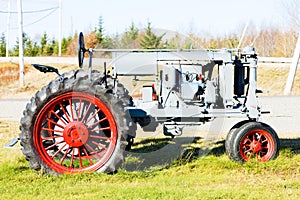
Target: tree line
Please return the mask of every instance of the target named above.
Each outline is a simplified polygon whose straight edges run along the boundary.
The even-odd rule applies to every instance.
[[[145,28],[140,29],[132,22],[122,34],[116,34],[110,35],[105,33],[103,19],[100,15],[97,27],[85,35],[85,43],[88,48],[122,49],[200,49],[236,48],[250,45],[255,47],[260,56],[283,57],[292,57],[297,39],[297,35],[296,31],[292,29],[288,30],[282,30],[277,27],[267,27],[257,31],[252,31],[255,30],[254,26],[248,28],[243,40],[236,34],[228,34],[230,35],[220,37],[207,35],[205,36],[194,33],[189,33],[185,35],[177,33],[171,38],[165,38],[167,32],[162,34],[156,34],[150,21],[148,22]],[[54,39],[50,39],[45,31],[40,41],[34,41],[25,33],[23,34],[24,50],[24,56],[58,56],[58,41]],[[77,54],[78,46],[78,34],[76,33],[75,35],[62,39],[62,55],[67,56],[73,56]],[[6,39],[3,33],[0,37],[0,56],[6,56]],[[9,50],[9,56],[18,56],[19,52],[19,41],[17,40],[13,48]]]
[[[58,55],[58,41],[54,40],[55,39],[50,40],[46,32],[45,31],[39,43],[34,41],[25,33],[23,33],[23,38],[24,56],[34,57],[37,56],[53,56]],[[6,56],[6,39],[3,33],[2,34],[0,38],[0,57],[2,57]],[[68,55],[67,52],[68,46],[71,41],[72,41],[72,37],[67,37],[69,38],[63,38],[62,41],[62,52],[64,55]],[[9,56],[19,56],[19,40],[17,39],[16,43],[13,48],[13,49],[9,50]]]

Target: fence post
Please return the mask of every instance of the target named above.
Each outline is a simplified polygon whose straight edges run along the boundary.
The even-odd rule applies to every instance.
[[[289,95],[291,92],[293,85],[296,73],[299,60],[300,56],[300,32],[299,32],[296,46],[294,52],[292,63],[290,67],[290,69],[287,80],[286,85],[284,92],[284,95]]]

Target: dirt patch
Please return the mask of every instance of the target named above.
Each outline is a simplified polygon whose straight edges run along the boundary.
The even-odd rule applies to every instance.
[[[4,63],[0,63],[0,86],[4,86],[12,82],[17,81],[18,81],[20,76],[19,69],[19,65],[15,63],[11,63],[7,64]],[[24,68],[25,74],[28,70],[28,65],[25,65]]]
[[[258,68],[258,72],[257,73],[258,77],[257,88],[263,90],[263,95],[266,96],[279,96],[283,95],[287,79],[289,72],[289,67],[284,64],[260,64]],[[294,83],[291,95],[300,95],[300,69],[298,69],[296,74]]]
[[[44,86],[48,84],[51,80],[55,79],[58,76],[54,73],[49,73],[45,74],[38,71],[32,66],[30,65],[26,65],[25,76],[25,85],[20,87],[19,76],[11,78],[7,81],[3,79],[0,79],[0,98],[5,99],[10,98],[14,99],[25,98],[29,99],[32,96],[39,90]],[[78,68],[78,66],[52,65],[54,67],[58,68],[61,74]],[[0,68],[1,70],[6,69],[14,69],[15,71],[16,65],[18,69],[18,65],[14,63],[1,63]],[[6,74],[9,72],[5,72]]]

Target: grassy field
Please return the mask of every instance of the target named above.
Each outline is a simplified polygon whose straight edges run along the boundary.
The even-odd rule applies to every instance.
[[[274,161],[263,163],[250,162],[242,165],[230,161],[225,153],[223,144],[212,150],[208,155],[200,157],[194,156],[196,149],[191,148],[189,153],[166,166],[155,166],[145,171],[127,171],[123,168],[116,174],[112,175],[93,173],[86,174],[54,176],[44,175],[40,172],[31,170],[28,163],[19,149],[11,149],[3,148],[4,144],[8,142],[10,138],[18,136],[19,132],[18,127],[20,122],[10,122],[0,121],[0,199],[298,199],[300,195],[300,157],[299,153],[300,145],[299,140],[294,140],[293,149],[285,147],[290,145],[284,145],[280,152],[280,156]],[[18,81],[11,82],[0,87],[0,98],[28,98],[57,75],[54,74],[48,75],[40,74],[30,68],[25,76],[26,84],[25,88],[18,88]],[[275,68],[263,67],[258,69],[258,87],[264,91],[266,95],[282,95],[288,72],[288,68]],[[293,95],[300,95],[300,73],[298,69]],[[77,68],[78,67],[60,67],[62,72]],[[151,144],[141,142],[146,148],[156,141],[151,140]],[[291,142],[282,140],[282,143]]]
[[[7,149],[2,146],[12,137],[18,133],[18,122],[0,122],[0,199],[297,199],[300,195],[300,156],[297,149],[284,148],[280,150],[280,155],[276,160],[265,163],[250,162],[242,165],[231,161],[224,152],[224,145],[212,150],[208,155],[201,157],[185,156],[166,166],[157,166],[145,171],[127,171],[123,169],[119,170],[117,174],[112,175],[95,173],[72,175],[64,175],[58,176],[42,175],[40,172],[31,170],[27,162],[19,149]]]

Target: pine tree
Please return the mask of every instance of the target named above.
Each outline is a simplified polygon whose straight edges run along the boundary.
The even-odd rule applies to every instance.
[[[99,18],[98,26],[95,31],[96,33],[96,37],[98,41],[98,43],[100,46],[100,48],[111,48],[113,46],[113,42],[112,38],[108,37],[110,36],[105,36],[104,33],[103,18],[101,15]]]
[[[34,42],[30,39],[26,33],[23,34],[24,51],[24,56],[37,56],[39,52],[39,49],[36,43],[37,42]]]
[[[129,28],[129,30],[128,30],[123,34],[122,39],[122,45],[120,45],[124,48],[136,48],[136,40],[138,37],[139,32],[138,28],[136,28],[133,22],[132,23]]]
[[[158,49],[163,47],[162,43],[162,38],[164,37],[165,33],[159,36],[156,36],[152,31],[151,23],[149,21],[148,23],[145,34],[142,39],[140,43],[140,46],[145,49]]]
[[[63,38],[62,41],[62,54],[66,54],[68,49],[68,45],[71,43],[72,39],[72,37],[67,37],[69,38]]]
[[[10,56],[19,56],[19,40],[17,37],[16,43],[12,51],[10,52]]]
[[[103,17],[101,16],[99,17],[98,26],[95,31],[96,32],[96,36],[99,44],[101,44],[103,42],[104,38],[104,32],[103,21]]]
[[[6,42],[4,34],[2,32],[2,35],[0,39],[0,57],[2,57],[6,56]]]
[[[41,39],[40,54],[41,55],[45,55],[46,53],[46,49],[48,37],[46,32],[44,32],[43,37]]]

